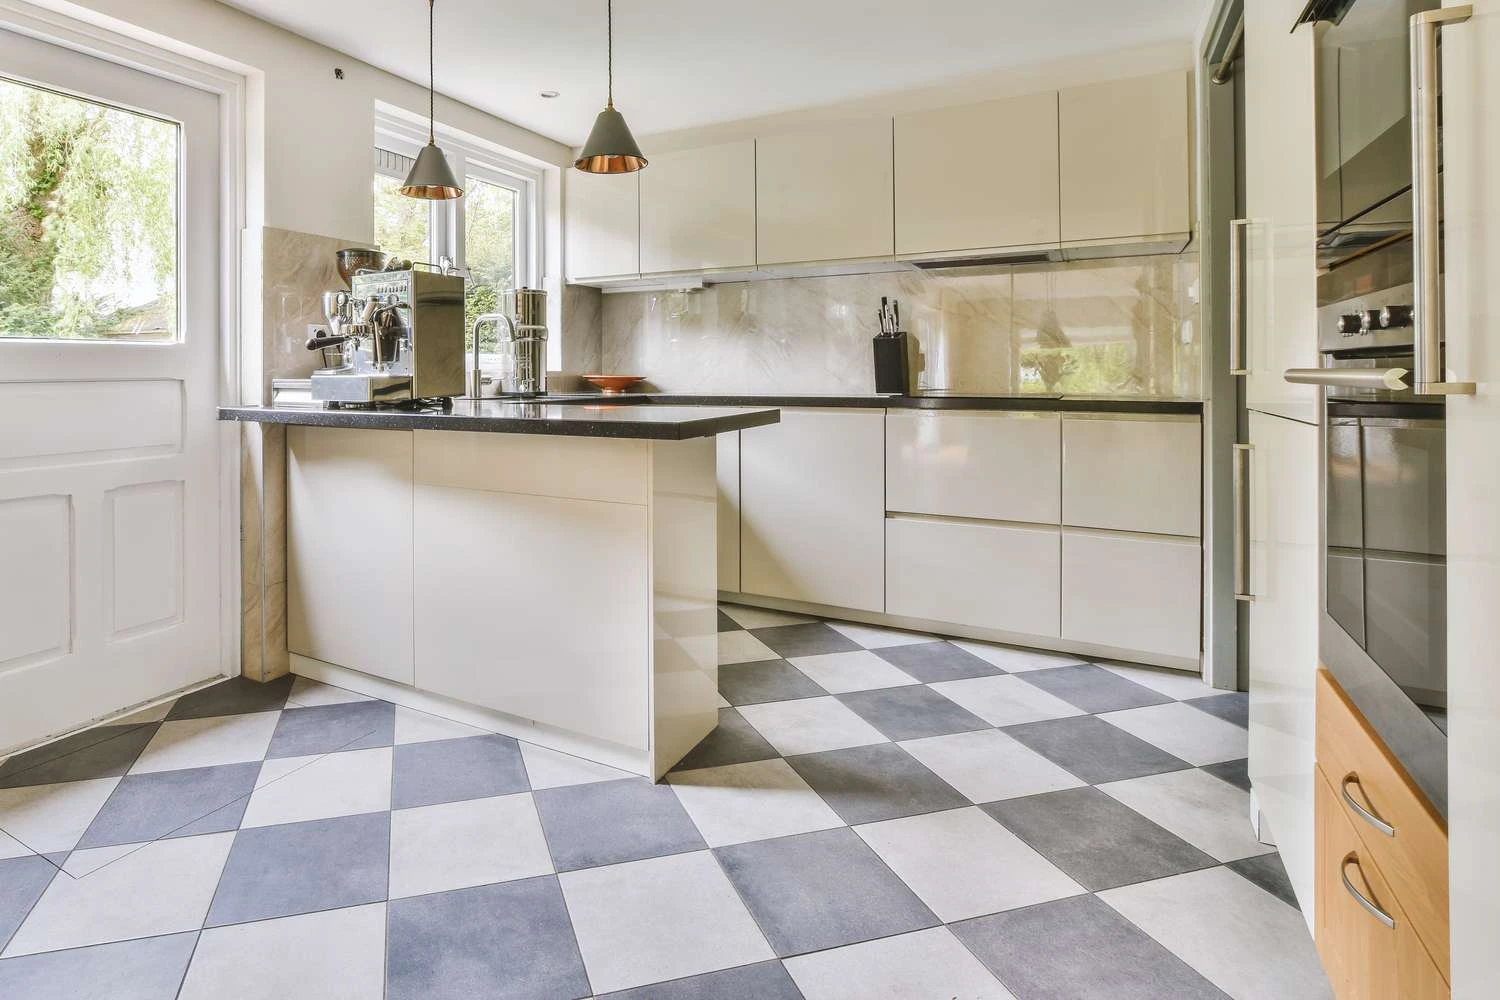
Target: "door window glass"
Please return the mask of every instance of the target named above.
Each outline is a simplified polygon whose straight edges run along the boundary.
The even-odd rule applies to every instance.
[[[515,288],[515,192],[511,189],[470,176],[465,179],[464,252],[469,273],[465,287],[466,309],[466,328],[470,328],[477,317],[486,313],[509,310],[499,308],[506,292]]]

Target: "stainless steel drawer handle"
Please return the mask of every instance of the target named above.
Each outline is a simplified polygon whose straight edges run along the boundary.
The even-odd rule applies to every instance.
[[[1349,878],[1347,872],[1350,865],[1359,866],[1357,854],[1350,852],[1341,863],[1340,872],[1343,885],[1348,894],[1356,900],[1364,910],[1373,916],[1389,929],[1394,930],[1396,925],[1394,918],[1382,910],[1361,893],[1354,885]]]
[[[1357,775],[1351,773],[1344,778],[1341,784],[1341,792],[1344,802],[1365,822],[1383,834],[1389,837],[1394,837],[1396,832],[1394,827],[1383,821],[1364,807],[1350,795],[1349,788],[1350,784],[1359,786],[1359,781]]]
[[[1394,391],[1409,388],[1408,371],[1401,368],[1379,369],[1325,368],[1294,368],[1284,371],[1284,380],[1289,383],[1318,385],[1327,387]]]
[[[1251,556],[1249,514],[1251,485],[1248,465],[1254,445],[1235,443],[1234,448],[1234,462],[1232,472],[1234,500],[1233,514],[1234,544],[1234,596],[1236,601],[1254,603],[1255,597],[1251,590]]]
[[[1230,222],[1229,247],[1230,282],[1229,287],[1229,333],[1230,345],[1229,354],[1230,374],[1234,376],[1248,375],[1245,322],[1247,313],[1246,277],[1247,238],[1249,219],[1235,219]]]

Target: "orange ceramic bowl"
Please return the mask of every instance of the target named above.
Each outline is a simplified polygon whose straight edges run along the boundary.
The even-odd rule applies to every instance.
[[[605,394],[618,394],[627,391],[630,387],[643,380],[644,376],[632,375],[619,375],[587,374],[582,376],[584,380],[597,387]]]

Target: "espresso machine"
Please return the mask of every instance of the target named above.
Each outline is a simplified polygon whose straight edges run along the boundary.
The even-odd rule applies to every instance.
[[[415,403],[447,400],[464,394],[464,278],[411,265],[398,269],[357,268],[346,275],[342,256],[340,270],[351,287],[323,293],[323,307],[330,329],[307,341],[308,350],[322,351],[324,365],[311,375],[311,398],[333,407]]]

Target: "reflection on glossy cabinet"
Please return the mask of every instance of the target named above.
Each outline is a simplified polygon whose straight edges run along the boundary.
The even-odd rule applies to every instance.
[[[886,418],[886,509],[909,513],[1053,524],[1060,523],[1060,492],[1061,440],[1058,414],[990,411],[890,411]]]
[[[1157,415],[1065,415],[1062,421],[1062,521],[1071,526],[1121,530],[1197,537],[1201,532],[1201,422],[1199,416]]]
[[[741,584],[745,593],[876,612],[884,611],[884,543],[883,410],[864,409],[783,409],[781,423],[741,432]]]
[[[1189,167],[1190,92],[1186,70],[1062,89],[1059,98],[1059,120],[1061,239],[1066,243],[1185,233],[1191,230],[1191,181]]]
[[[652,155],[649,169],[640,173],[640,270],[643,274],[720,269],[749,269],[755,267],[755,175],[755,140],[742,141]]]
[[[638,277],[640,270],[640,174],[591,174],[569,169],[566,173],[566,201],[565,222],[567,277],[572,281]]]
[[[1197,663],[1201,651],[1201,545],[1198,539],[1093,531],[1064,528],[1062,534],[1062,637],[1076,641],[1143,651]]]
[[[892,119],[884,118],[826,125],[756,139],[756,200],[758,264],[765,265],[886,257],[894,255],[893,216]]]
[[[1057,93],[1049,91],[1032,95],[897,116],[895,120],[896,253],[910,255],[984,249],[1056,244],[1059,239]]]
[[[717,510],[717,541],[718,589],[731,592],[741,591],[741,533],[740,516],[741,494],[740,451],[741,431],[719,434],[716,440],[716,473],[718,489]]]

